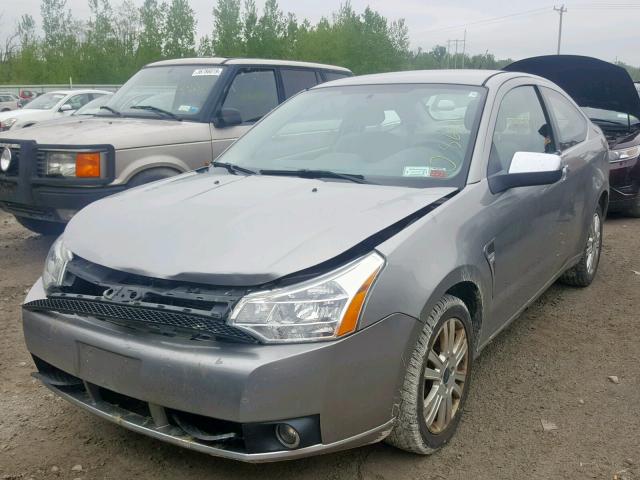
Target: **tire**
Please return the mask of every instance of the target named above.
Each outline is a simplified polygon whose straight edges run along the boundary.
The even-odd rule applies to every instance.
[[[420,454],[431,454],[446,444],[454,434],[460,420],[469,389],[473,358],[473,331],[469,312],[462,300],[451,295],[444,295],[436,305],[426,321],[407,366],[404,382],[400,394],[400,402],[399,413],[392,431],[385,441],[400,449]],[[455,362],[448,366],[456,368],[453,375],[450,368],[446,368],[447,360],[438,372],[429,352],[442,362],[443,354],[437,355],[441,343],[447,344],[441,340],[445,327],[449,326],[451,321],[455,323],[454,340],[457,345],[463,331],[464,336],[460,345],[464,344],[466,351],[462,361],[456,367]],[[460,387],[457,372],[464,378],[460,394],[452,402],[452,413],[447,424],[445,412],[445,421],[439,425],[440,409],[433,403],[439,395],[440,391],[447,392],[451,390],[452,382]],[[425,408],[428,414],[438,411],[434,419],[425,419]],[[430,380],[429,377],[439,377],[439,380]],[[453,394],[449,394],[449,398],[454,398]]]
[[[586,244],[581,257],[578,263],[568,270],[560,277],[560,281],[571,286],[582,287],[586,287],[590,285],[595,277],[598,267],[602,249],[603,215],[601,207],[598,206],[592,217],[588,232]]]
[[[47,236],[52,235],[60,235],[64,230],[66,225],[64,223],[52,222],[28,218],[24,217],[16,216],[16,220],[24,227],[36,233]]]
[[[154,168],[147,170],[143,171],[133,176],[129,181],[127,185],[130,188],[136,187],[145,184],[155,181],[163,179],[180,174],[181,172],[173,169],[167,168]]]

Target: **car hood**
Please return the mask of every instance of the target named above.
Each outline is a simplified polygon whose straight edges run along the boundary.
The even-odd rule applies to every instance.
[[[568,93],[580,107],[590,107],[626,113],[640,118],[640,97],[637,92],[631,78],[625,69],[614,64],[590,57],[571,55],[551,55],[528,58],[518,61],[506,66],[503,70],[534,74],[545,78],[555,83]]]
[[[0,122],[9,118],[17,118],[21,122],[28,119],[31,120],[36,120],[53,117],[55,113],[50,110],[28,109],[19,109],[1,113],[0,114]]]
[[[198,142],[211,140],[208,125],[201,123],[160,119],[97,117],[64,117],[66,121],[60,124],[56,122],[39,125],[35,128],[12,130],[4,132],[4,136],[17,140],[34,140],[38,143],[43,144],[76,145],[92,145],[109,144],[118,149],[136,148],[161,145]]]
[[[192,172],[121,193],[96,202],[81,210],[69,223],[64,234],[65,244],[74,254],[92,262],[118,270],[149,277],[232,286],[249,286],[263,284],[331,260],[384,229],[454,192],[456,188],[428,188],[422,189],[349,183],[287,177],[218,175]]]

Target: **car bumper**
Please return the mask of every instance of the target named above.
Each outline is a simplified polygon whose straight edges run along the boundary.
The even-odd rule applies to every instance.
[[[640,159],[631,159],[618,162],[612,162],[610,165],[610,192],[609,211],[613,212],[626,210],[636,205],[640,202]]]
[[[6,139],[0,139],[0,144],[8,146],[12,150],[13,159],[8,172],[0,172],[0,208],[18,216],[41,220],[66,223],[78,210],[95,201],[123,190],[125,186],[113,186],[115,151],[112,146],[106,145],[87,146],[106,153],[105,178],[51,178],[43,174],[45,167],[44,152],[59,146],[40,145],[33,141],[22,141]],[[79,147],[63,147],[72,150]]]
[[[295,458],[360,446],[382,440],[392,429],[400,389],[404,376],[404,359],[408,357],[421,326],[417,320],[402,314],[394,314],[342,340],[329,342],[283,345],[266,345],[195,341],[132,332],[122,327],[89,317],[23,310],[23,329],[28,350],[38,359],[83,382],[80,388],[67,386],[41,370],[39,377],[52,390],[71,402],[97,415],[133,430],[182,446],[217,456],[250,462],[263,462]],[[166,419],[168,412],[184,412],[232,424],[244,433],[244,445],[229,445],[195,439]],[[295,449],[288,449],[262,438],[251,438],[251,429],[269,425],[260,435],[272,435],[276,423],[302,419],[317,419],[318,440]],[[107,389],[148,406],[151,414],[146,415],[104,401],[95,393],[100,389]],[[45,297],[39,281],[30,292],[27,301]]]

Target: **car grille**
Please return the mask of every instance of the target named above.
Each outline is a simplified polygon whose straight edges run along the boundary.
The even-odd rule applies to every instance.
[[[188,331],[194,333],[200,333],[216,337],[247,343],[257,343],[253,337],[241,330],[230,326],[219,320],[206,316],[174,311],[167,311],[161,308],[153,308],[144,306],[124,305],[88,298],[68,298],[63,294],[49,296],[47,299],[34,300],[23,305],[25,309],[33,311],[53,311],[61,313],[83,314],[119,324],[134,324],[160,327],[164,326],[176,329],[176,333],[180,331]]]
[[[41,150],[37,150],[36,157],[36,175],[39,177],[45,177],[46,175],[46,154],[45,152]]]

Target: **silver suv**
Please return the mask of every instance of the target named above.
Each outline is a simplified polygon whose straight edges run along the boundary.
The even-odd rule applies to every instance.
[[[35,232],[46,234],[59,233],[78,210],[96,200],[128,188],[198,168],[208,164],[263,116],[283,101],[302,90],[324,82],[353,75],[349,70],[341,67],[310,63],[271,60],[210,58],[193,58],[157,62],[146,66],[132,77],[100,110],[94,117],[6,132],[0,135],[0,207],[15,215],[20,223]]]

